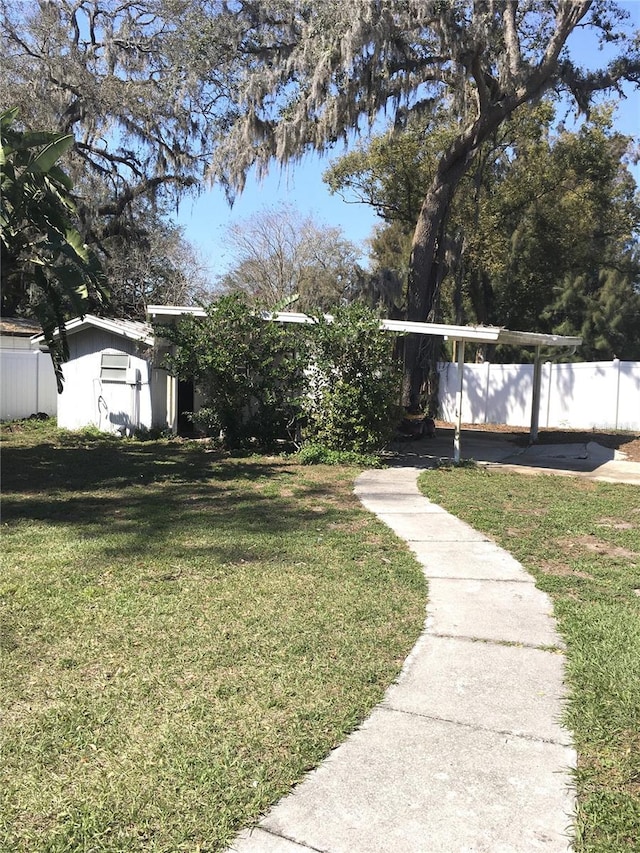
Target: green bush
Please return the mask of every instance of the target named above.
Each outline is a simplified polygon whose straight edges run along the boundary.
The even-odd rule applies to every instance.
[[[159,327],[158,332],[175,345],[174,353],[166,358],[166,366],[181,379],[192,380],[204,401],[203,413],[193,415],[194,422],[212,435],[222,434],[226,445],[233,448],[243,447],[255,440],[266,446],[276,439],[288,437],[294,427],[299,409],[297,397],[303,385],[302,364],[294,330],[273,322],[267,322],[251,310],[245,297],[239,293],[222,297],[206,309],[205,318],[185,316],[173,327]]]
[[[399,398],[401,377],[399,363],[393,358],[393,341],[390,335],[380,329],[379,318],[366,306],[355,303],[336,311],[332,323],[319,316],[314,326],[308,327],[309,363],[307,370],[307,394],[302,402],[307,421],[306,440],[333,450],[346,450],[365,454],[381,450],[392,436],[400,416]]]
[[[201,410],[190,415],[195,425],[209,435],[222,435],[226,445],[235,449],[257,443],[266,447],[276,439],[286,438],[322,446],[326,451],[344,451],[368,455],[381,449],[391,436],[399,418],[400,370],[392,355],[393,340],[379,328],[379,318],[364,305],[354,304],[336,311],[332,322],[320,316],[313,325],[293,326],[266,321],[253,311],[242,294],[224,296],[207,309],[205,318],[183,317],[175,327],[160,327],[157,331],[176,346],[164,364],[181,379],[192,379],[204,401]]]

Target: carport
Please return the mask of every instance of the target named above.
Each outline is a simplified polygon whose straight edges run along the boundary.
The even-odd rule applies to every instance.
[[[464,359],[466,343],[507,344],[535,349],[530,428],[529,439],[531,443],[535,443],[538,437],[540,398],[543,356],[542,351],[546,348],[568,348],[572,353],[582,342],[581,337],[552,335],[532,332],[512,331],[500,327],[488,326],[466,326],[381,319],[380,324],[382,329],[403,334],[416,334],[442,338],[456,342],[458,374],[458,385],[456,397],[456,419],[454,435],[454,461],[459,463],[461,452],[462,397],[464,383]],[[313,323],[315,319],[304,314],[289,312],[279,312],[272,314],[264,314],[265,318],[289,323]]]
[[[462,395],[464,384],[464,359],[466,343],[508,344],[535,350],[529,441],[535,443],[538,437],[540,398],[543,356],[543,349],[566,348],[573,352],[582,342],[581,337],[553,335],[531,332],[513,331],[500,327],[479,325],[475,326],[444,324],[381,319],[380,324],[382,329],[402,334],[416,334],[442,338],[456,342],[458,374],[458,386],[456,396],[456,421],[454,435],[454,460],[459,463],[461,453]],[[152,321],[178,317],[184,314],[204,317],[206,313],[203,308],[188,306],[172,306],[150,305],[146,313]],[[285,323],[312,324],[317,321],[307,314],[292,312],[261,312],[264,319]],[[324,315],[330,321],[332,315]]]

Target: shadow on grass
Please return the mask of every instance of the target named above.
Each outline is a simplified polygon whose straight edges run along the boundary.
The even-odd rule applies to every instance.
[[[326,485],[311,482],[297,483],[295,496],[288,491],[286,496],[261,488],[275,480],[285,487],[296,474],[285,463],[253,457],[228,459],[202,448],[158,443],[138,444],[99,440],[83,444],[41,444],[30,447],[3,447],[3,523],[7,525],[28,521],[74,528],[84,539],[105,539],[100,552],[105,556],[128,557],[145,554],[152,544],[180,547],[192,557],[207,556],[230,561],[237,557],[241,538],[273,537],[313,523],[317,527],[340,521],[345,513],[326,498]],[[214,531],[210,542],[202,543],[202,537]]]
[[[90,489],[107,489],[175,479],[192,482],[204,480],[211,476],[213,456],[200,449],[185,449],[167,444],[130,444],[118,439],[79,442],[77,438],[73,442],[19,447],[3,446],[3,492],[37,492],[57,490],[80,491]]]

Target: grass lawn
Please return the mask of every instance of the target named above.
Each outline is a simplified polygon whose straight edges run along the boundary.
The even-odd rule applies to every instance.
[[[640,489],[630,485],[597,483],[583,479],[552,476],[533,476],[475,468],[445,468],[421,474],[420,488],[431,499],[487,534],[515,556],[552,598],[560,630],[567,644],[567,675],[571,694],[566,723],[574,733],[578,756],[577,784],[578,798],[575,850],[581,853],[617,853],[640,850]]]
[[[136,442],[59,433],[48,424],[29,423],[3,431],[2,474],[2,735],[0,778],[0,850],[9,851],[218,851],[363,719],[393,679],[423,626],[426,591],[420,567],[385,527],[361,508],[351,491],[356,468],[300,467],[290,460],[269,457],[223,458],[197,443]]]

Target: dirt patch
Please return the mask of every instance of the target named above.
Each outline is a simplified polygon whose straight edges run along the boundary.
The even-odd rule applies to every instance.
[[[627,559],[632,560],[637,559],[637,554],[630,550],[619,546],[613,545],[592,535],[587,535],[582,537],[559,540],[558,545],[565,551],[574,555],[581,552],[594,553],[601,556]]]
[[[635,525],[630,522],[623,521],[613,518],[601,518],[595,522],[600,526],[618,530],[627,530],[634,529]]]
[[[572,568],[570,564],[560,561],[547,561],[542,563],[540,567],[545,574],[554,576],[565,577],[572,577],[576,578],[591,579],[591,574]]]

